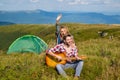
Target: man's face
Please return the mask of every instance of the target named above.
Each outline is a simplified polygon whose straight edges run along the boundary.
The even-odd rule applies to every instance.
[[[63,27],[60,31],[60,34],[63,36],[67,34],[67,30],[64,28]]]

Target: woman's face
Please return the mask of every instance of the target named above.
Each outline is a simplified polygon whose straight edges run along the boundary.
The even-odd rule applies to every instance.
[[[60,31],[60,34],[63,36],[67,34],[67,30],[64,28],[63,27]]]
[[[69,36],[65,38],[67,39],[65,41],[68,45],[72,45],[74,43],[73,38],[74,37]]]

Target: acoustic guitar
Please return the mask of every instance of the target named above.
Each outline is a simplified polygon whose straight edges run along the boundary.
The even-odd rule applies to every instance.
[[[65,54],[66,53],[54,53],[57,55],[62,57],[62,60],[59,61],[58,59],[53,57],[54,56],[51,56],[48,54],[47,53],[45,58],[47,66],[55,68],[56,65],[59,64],[65,64],[66,62],[66,61],[68,58],[67,59]],[[79,57],[83,60],[87,58],[88,57],[82,55],[82,56]],[[72,57],[68,59],[72,60],[72,61],[75,60],[77,59],[75,57]]]

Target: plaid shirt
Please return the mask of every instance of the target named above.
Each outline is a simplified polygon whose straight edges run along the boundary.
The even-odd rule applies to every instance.
[[[69,57],[73,57],[77,55],[78,55],[78,51],[76,47],[75,48],[71,48],[70,51],[71,52],[67,52],[65,48],[64,49],[64,44],[62,43],[63,44],[59,44],[54,47],[49,49],[48,52],[53,52],[53,53],[57,52],[62,53],[62,52],[66,52],[66,56]]]

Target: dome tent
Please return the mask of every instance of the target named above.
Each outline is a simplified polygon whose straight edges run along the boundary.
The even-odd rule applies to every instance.
[[[48,47],[48,46],[43,40],[36,36],[32,35],[25,35],[15,40],[10,46],[8,50],[7,54],[16,53],[27,53],[27,52],[39,54],[43,51],[45,51]]]

